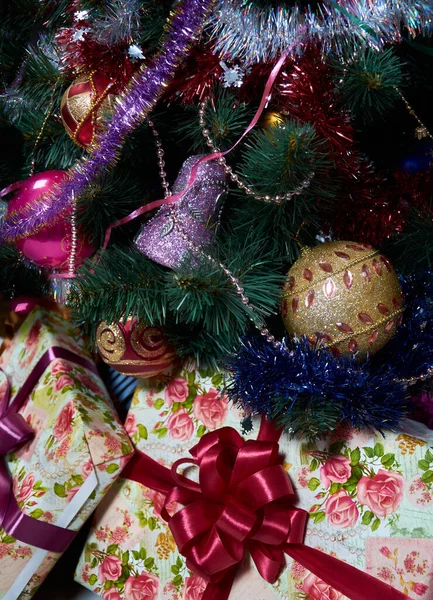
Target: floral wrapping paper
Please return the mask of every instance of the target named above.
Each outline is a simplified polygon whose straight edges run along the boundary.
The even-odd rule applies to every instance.
[[[390,584],[414,599],[433,600],[433,451],[426,442],[404,434],[371,435],[342,427],[325,441],[313,444],[282,437],[279,446],[284,455],[284,465],[296,489],[299,506],[311,512],[305,543],[332,555]],[[97,510],[90,534],[76,570],[76,580],[108,600],[200,600],[206,583],[187,569],[184,558],[178,553],[169,529],[160,516],[164,496],[137,483],[120,478]],[[227,425],[241,431],[242,414],[219,397],[217,389],[221,384],[223,375],[181,371],[166,385],[150,380],[139,383],[125,426],[135,446],[168,468],[176,459],[189,456],[188,452],[206,432]],[[275,586],[265,583],[251,564],[244,564],[232,589],[230,600],[346,600],[343,596],[287,556],[287,565]],[[259,424],[253,421],[253,430],[245,434],[246,438],[256,438]]]
[[[13,480],[14,494],[23,512],[37,519],[56,524],[61,523],[69,508],[79,505],[68,528],[78,530],[95,508],[118,475],[133,451],[130,441],[119,420],[103,384],[98,376],[82,367],[62,359],[56,359],[47,368],[29,397],[19,411],[30,424],[35,432],[33,440],[6,458]],[[58,315],[39,308],[32,311],[21,326],[9,347],[0,358],[0,364],[12,385],[12,399],[44,352],[54,345],[63,347],[87,359],[91,359],[75,329]],[[43,551],[14,539],[0,528],[0,598],[28,598],[33,595],[60,555]],[[44,558],[35,571],[30,570],[40,556]],[[16,591],[17,580],[22,581],[20,593]],[[0,379],[0,385],[6,386],[6,381]],[[86,489],[91,490],[86,497]]]

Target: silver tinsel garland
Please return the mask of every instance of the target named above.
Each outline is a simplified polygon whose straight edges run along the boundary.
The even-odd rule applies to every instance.
[[[311,8],[304,8],[294,1],[293,6],[267,7],[260,6],[252,0],[218,0],[210,21],[211,37],[214,42],[215,52],[224,58],[237,59],[248,65],[272,60],[283,52],[304,32],[291,53],[299,56],[308,41],[322,43],[324,52],[339,56],[347,55],[368,47],[379,49],[387,43],[395,43],[401,41],[401,32],[406,29],[410,37],[414,37],[419,34],[431,35],[433,28],[433,0],[422,1],[406,0],[348,0],[338,1],[324,0],[314,12]]]

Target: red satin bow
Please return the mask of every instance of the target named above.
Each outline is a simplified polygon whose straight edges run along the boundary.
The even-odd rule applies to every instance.
[[[208,581],[202,600],[227,600],[238,569],[246,553],[250,554],[261,576],[270,583],[274,583],[285,563],[285,552],[328,584],[353,600],[407,600],[407,596],[388,585],[335,558],[303,544],[308,512],[293,506],[295,496],[290,480],[280,463],[278,455],[280,431],[263,418],[257,441],[245,441],[233,428],[225,427],[205,435],[191,451],[193,459],[180,459],[173,464],[170,471],[139,451],[123,472],[124,476],[165,494],[165,502],[161,514],[167,522],[181,554],[186,557],[188,568]],[[199,483],[194,482],[177,473],[178,466],[187,463],[199,467]]]
[[[180,553],[187,557],[187,567],[211,582],[210,588],[219,594],[207,593],[204,598],[228,596],[235,572],[231,568],[240,564],[246,552],[250,553],[261,576],[270,583],[275,582],[285,562],[282,544],[287,543],[302,543],[308,515],[304,510],[293,508],[294,491],[285,471],[278,462],[278,443],[274,441],[245,440],[232,428],[226,427],[205,435],[191,452],[199,469],[199,484],[186,483],[177,476],[178,465],[192,461],[185,459],[177,460],[172,467],[172,478],[179,484],[167,494],[162,516],[167,520]],[[183,505],[182,509],[170,516],[169,508],[174,502]]]

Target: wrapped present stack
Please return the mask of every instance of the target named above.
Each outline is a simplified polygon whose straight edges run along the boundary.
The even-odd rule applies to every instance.
[[[294,487],[293,504],[308,513],[304,544],[340,561],[339,566],[351,565],[403,593],[388,598],[433,598],[433,482],[429,478],[433,465],[433,450],[426,441],[401,433],[383,435],[360,432],[343,425],[322,442],[310,443],[292,440],[284,434],[279,443],[282,465]],[[143,481],[127,467],[127,477],[121,475],[97,510],[91,531],[76,571],[78,581],[105,599],[199,600],[208,585],[192,561],[187,541],[181,553],[163,513],[179,511],[179,505],[144,476]],[[133,400],[125,426],[135,446],[158,464],[170,468],[178,459],[191,460],[190,450],[209,436],[225,431],[228,426],[241,433],[242,413],[227,404],[217,391],[223,375],[181,371],[166,385],[153,381],[141,382]],[[332,587],[300,561],[288,555],[275,583],[267,583],[246,555],[234,580],[229,598],[235,600],[251,597],[269,600],[285,599],[344,600],[347,596]],[[260,424],[254,418],[252,431],[243,434],[246,440],[256,440]],[[189,464],[183,472],[196,480],[195,465]],[[192,518],[200,519],[199,511],[192,514]],[[154,475],[152,460],[147,466]]]
[[[112,600],[433,600],[433,447],[433,344],[433,0],[12,0],[0,13],[0,74],[0,600],[50,600],[52,586],[61,600],[78,600],[75,593]],[[62,578],[65,563],[76,572]]]
[[[26,442],[8,454],[5,459],[5,466],[9,473],[11,492],[20,512],[32,518],[21,529],[12,527],[7,518],[2,520],[4,529],[0,529],[0,597],[9,599],[31,596],[39,587],[61,553],[46,550],[47,540],[52,534],[41,526],[32,537],[33,521],[57,526],[54,537],[60,539],[68,528],[63,550],[106,493],[132,454],[133,449],[113,407],[88,351],[74,328],[58,315],[37,307],[28,315],[0,360],[3,437],[12,417],[7,412],[15,405],[18,394],[22,395],[22,404],[15,409],[26,427]],[[11,386],[9,399],[7,395],[9,381]],[[35,368],[39,375],[34,378]]]

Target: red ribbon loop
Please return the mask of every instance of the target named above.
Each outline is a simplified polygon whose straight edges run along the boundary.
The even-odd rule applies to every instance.
[[[214,585],[224,580],[231,568],[240,563],[248,550],[262,575],[270,583],[274,583],[285,561],[282,546],[291,538],[298,543],[302,542],[304,530],[298,527],[290,535],[291,523],[291,511],[306,512],[291,507],[294,497],[293,489],[287,474],[278,462],[278,444],[272,440],[245,441],[234,429],[226,427],[208,434],[190,451],[199,470],[200,486],[178,475],[177,470],[180,465],[191,461],[187,459],[176,460],[172,468],[172,475],[176,485],[166,497],[164,508],[168,523],[180,552],[187,557],[187,562],[195,572],[199,573]],[[169,508],[175,498],[178,502],[181,498],[183,506],[171,517]],[[305,525],[306,517],[297,521]]]

